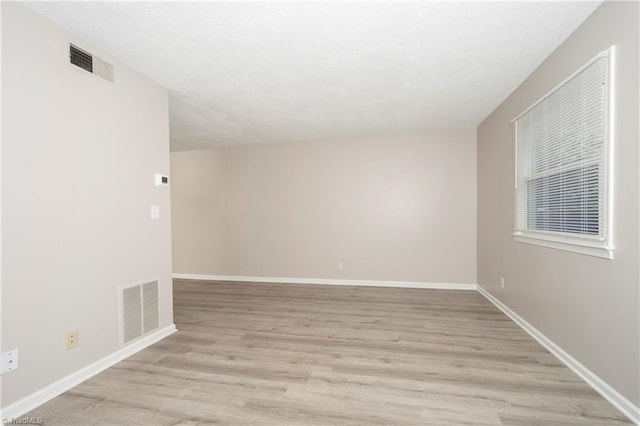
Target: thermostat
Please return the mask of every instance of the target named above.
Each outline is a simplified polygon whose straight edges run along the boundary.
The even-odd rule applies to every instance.
[[[155,185],[158,186],[168,186],[169,180],[168,176],[166,175],[159,174],[155,174]]]

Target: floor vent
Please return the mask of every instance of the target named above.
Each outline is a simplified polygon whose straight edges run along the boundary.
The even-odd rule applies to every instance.
[[[113,66],[105,61],[83,50],[72,44],[70,44],[69,55],[70,63],[82,69],[105,79],[113,83]]]
[[[123,343],[126,344],[150,332],[159,328],[159,310],[158,281],[154,281],[122,288],[121,293],[122,318],[121,316]]]

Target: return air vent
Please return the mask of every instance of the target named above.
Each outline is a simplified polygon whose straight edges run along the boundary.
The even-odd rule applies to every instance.
[[[121,318],[123,343],[126,344],[158,328],[159,326],[159,310],[158,281],[154,281],[141,284],[136,284],[121,289]]]
[[[70,44],[69,55],[70,59],[70,63],[91,73],[101,77],[113,83],[113,66],[101,59],[83,50],[72,44]]]

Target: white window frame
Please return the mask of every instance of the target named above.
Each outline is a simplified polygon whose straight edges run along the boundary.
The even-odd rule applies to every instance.
[[[559,84],[511,121],[514,131],[515,148],[514,205],[514,229],[512,234],[515,241],[609,259],[613,259],[614,246],[613,241],[613,175],[614,120],[615,66],[615,45],[598,54],[574,73]],[[607,79],[605,93],[605,119],[604,166],[603,217],[600,225],[603,231],[600,237],[596,238],[575,233],[546,231],[527,229],[518,229],[516,224],[518,220],[517,206],[518,160],[517,121],[539,104],[556,92],[563,86],[601,57],[608,57]]]

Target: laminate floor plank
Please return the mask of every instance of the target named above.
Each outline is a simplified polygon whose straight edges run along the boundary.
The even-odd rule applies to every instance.
[[[216,425],[483,425],[490,426],[523,425],[623,425],[632,423],[477,292],[391,288],[183,281],[174,280],[174,316],[178,332],[110,368],[26,415],[44,417],[46,425]]]

